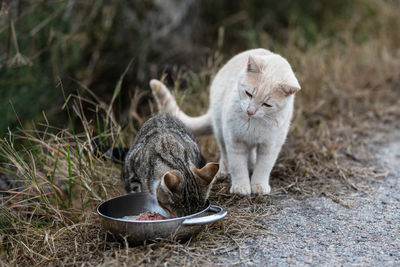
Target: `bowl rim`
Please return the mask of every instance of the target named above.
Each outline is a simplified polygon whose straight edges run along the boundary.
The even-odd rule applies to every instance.
[[[191,218],[199,215],[205,212],[210,209],[211,204],[209,200],[207,198],[206,203],[206,208],[196,213],[189,215],[181,217],[162,219],[164,220],[145,220],[141,221],[126,219],[108,216],[100,212],[99,210],[101,206],[107,203],[120,198],[126,197],[130,195],[137,194],[144,194],[152,196],[150,193],[142,192],[139,192],[135,193],[130,193],[115,197],[112,198],[101,202],[96,208],[97,214],[104,218],[114,221],[124,222],[129,223],[156,223],[169,222],[183,220]]]

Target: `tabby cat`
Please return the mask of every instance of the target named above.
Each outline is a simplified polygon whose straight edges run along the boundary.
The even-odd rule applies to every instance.
[[[122,178],[126,192],[149,192],[155,196],[160,206],[168,213],[169,217],[178,217],[192,214],[199,211],[204,208],[205,203],[208,198],[210,189],[214,178],[219,168],[218,163],[210,163],[206,164],[200,152],[199,146],[193,136],[182,122],[176,118],[167,114],[160,114],[150,119],[143,124],[137,135],[124,160],[124,164],[122,174]]]

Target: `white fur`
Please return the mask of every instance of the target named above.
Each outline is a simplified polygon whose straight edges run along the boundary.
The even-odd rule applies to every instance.
[[[293,93],[283,97],[279,88],[293,88],[300,91],[300,86],[289,64],[284,58],[265,49],[255,49],[240,53],[227,62],[217,74],[211,86],[210,95],[210,108],[206,115],[202,115],[202,124],[195,124],[196,118],[189,117],[176,107],[175,113],[183,114],[184,123],[196,133],[204,133],[204,125],[208,124],[205,119],[211,118],[212,128],[221,153],[219,171],[220,175],[230,174],[232,183],[230,192],[243,195],[256,194],[268,194],[271,190],[269,183],[270,173],[288,133],[293,110],[294,97]],[[248,70],[260,72],[255,76],[249,75]],[[273,92],[278,92],[279,98],[270,97]],[[256,112],[251,116],[247,115],[249,109]],[[254,169],[250,180],[249,169]],[[257,78],[248,82],[248,76]],[[252,98],[246,95],[246,91],[252,94]],[[266,103],[272,107],[264,107],[262,103]],[[152,84],[153,92],[155,84]]]

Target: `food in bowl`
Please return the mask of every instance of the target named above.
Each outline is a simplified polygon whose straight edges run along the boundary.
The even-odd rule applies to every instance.
[[[167,218],[163,216],[160,213],[147,211],[148,212],[142,213],[141,213],[137,219],[138,221],[153,220],[163,220]]]
[[[140,221],[146,221],[159,220],[163,220],[168,219],[159,213],[147,211],[148,212],[141,213],[137,216],[124,216],[123,219],[126,219]]]

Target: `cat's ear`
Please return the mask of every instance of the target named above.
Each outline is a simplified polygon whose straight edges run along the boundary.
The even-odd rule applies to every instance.
[[[172,193],[176,193],[179,191],[179,187],[181,180],[179,176],[170,172],[166,172],[168,173],[165,173],[163,177],[162,176],[161,186],[168,190]]]
[[[257,63],[254,57],[250,55],[248,59],[247,66],[247,71],[253,73],[261,73],[261,69]]]
[[[210,184],[213,180],[219,169],[219,164],[217,163],[207,163],[203,168],[199,169],[198,169],[194,167],[193,168],[194,173],[198,176],[204,181],[208,184]]]
[[[300,85],[296,84],[297,85],[292,85],[287,83],[283,83],[279,85],[279,86],[281,90],[284,94],[286,96],[292,95],[299,91],[301,89]]]

